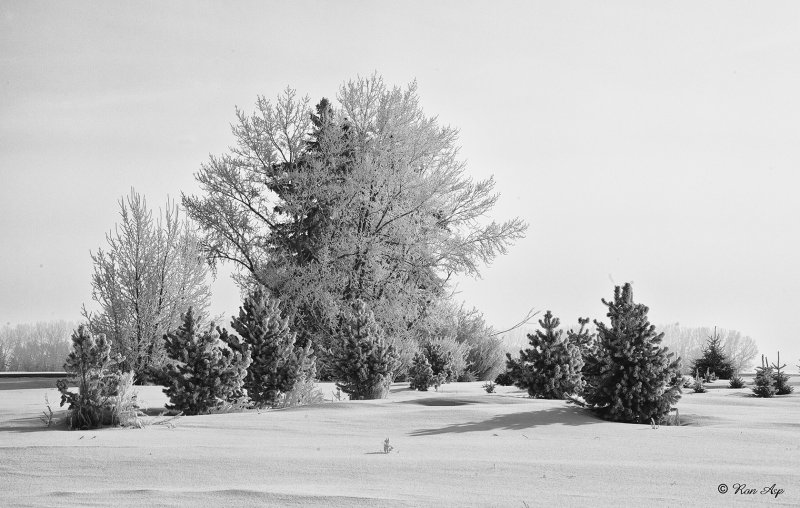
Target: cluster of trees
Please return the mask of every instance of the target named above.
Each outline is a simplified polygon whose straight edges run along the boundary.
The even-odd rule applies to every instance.
[[[390,376],[404,379],[420,347],[433,339],[454,342],[464,351],[467,363],[462,375],[486,379],[502,367],[502,346],[479,314],[463,310],[452,301],[450,280],[457,275],[477,275],[482,264],[488,263],[524,234],[526,226],[519,218],[499,223],[486,218],[497,200],[492,179],[477,182],[466,176],[464,163],[458,159],[457,131],[422,113],[415,82],[404,88],[389,87],[375,75],[346,82],[337,93],[338,106],[323,98],[311,111],[309,98],[300,98],[289,88],[273,103],[261,97],[253,115],[238,111],[233,131],[236,143],[228,153],[210,158],[196,175],[202,194],[182,196],[184,207],[200,228],[200,248],[212,263],[231,262],[236,268],[236,280],[244,292],[262,285],[272,298],[279,298],[300,345],[313,344],[318,357],[318,374],[321,379],[336,379],[337,348],[355,302],[360,301],[374,316],[376,330],[393,348],[398,360]]]
[[[13,326],[6,325],[0,328],[0,371],[29,372],[58,371],[62,369],[63,363],[70,350],[70,334],[75,327],[74,323],[63,321],[39,322],[31,324],[21,324]]]
[[[708,346],[707,342],[711,338],[718,339],[721,353],[728,359],[732,373],[741,373],[749,370],[758,354],[758,348],[754,340],[749,336],[744,335],[739,331],[713,327],[688,327],[676,323],[657,327],[664,335],[661,343],[668,347],[680,357],[688,359],[697,359],[703,357]],[[683,374],[695,375],[696,369],[692,363],[685,363]],[[705,369],[701,369],[701,373],[705,374]]]
[[[539,322],[541,329],[528,336],[530,347],[520,351],[518,358],[508,355],[507,373],[496,380],[500,385],[509,380],[535,397],[557,399],[578,395],[583,397],[587,406],[605,418],[615,421],[647,423],[661,421],[680,397],[680,359],[661,345],[662,336],[647,319],[648,307],[634,302],[630,284],[615,287],[614,301],[601,300],[608,309],[609,324],[595,320],[596,334],[587,329],[589,319],[579,318],[579,328],[566,331],[559,329],[560,321],[548,311]]]

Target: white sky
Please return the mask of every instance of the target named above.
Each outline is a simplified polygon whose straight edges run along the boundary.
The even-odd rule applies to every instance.
[[[551,310],[567,325],[582,317],[605,318],[600,297],[611,298],[614,282],[634,281],[635,299],[650,306],[652,322],[731,328],[752,336],[771,360],[778,348],[791,366],[800,358],[796,319],[800,301],[797,175],[800,159],[800,2],[373,2],[16,2],[0,1],[0,324],[78,318],[82,303],[91,304],[89,251],[105,245],[104,235],[117,223],[118,199],[133,186],[156,208],[169,196],[196,191],[193,174],[210,154],[222,153],[233,140],[229,129],[236,105],[251,110],[258,94],[273,97],[289,84],[312,99],[333,98],[341,81],[377,70],[388,82],[403,85],[416,77],[426,112],[461,129],[462,153],[475,179],[495,175],[501,198],[494,217],[521,216],[531,224],[528,237],[484,271],[482,280],[461,282],[462,297],[500,328],[515,322],[531,307]],[[226,276],[215,284],[214,312],[235,313],[239,297]]]

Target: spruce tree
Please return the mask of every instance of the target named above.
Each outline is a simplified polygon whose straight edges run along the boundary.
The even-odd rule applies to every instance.
[[[411,367],[409,371],[410,385],[410,389],[414,390],[425,391],[434,384],[434,373],[430,363],[426,355],[422,352],[416,353]]]
[[[789,385],[789,377],[786,373],[781,371],[787,366],[785,364],[781,365],[780,362],[780,354],[778,351],[778,362],[771,365],[774,370],[772,375],[775,389],[777,395],[786,395],[792,393],[793,387]]]
[[[763,354],[761,367],[756,367],[756,375],[754,381],[755,386],[752,389],[756,397],[769,398],[774,396],[776,392],[774,384],[774,375],[772,367],[771,368]]]
[[[281,316],[280,301],[270,299],[262,288],[258,288],[246,298],[239,310],[239,315],[232,320],[231,325],[248,348],[252,359],[244,385],[250,398],[258,407],[273,406],[277,403],[280,395],[290,392],[299,380],[314,378],[315,364],[310,342],[303,348],[296,345],[296,334],[290,331],[288,319]]]
[[[648,306],[634,303],[631,285],[626,283],[623,287],[616,286],[613,302],[602,301],[608,308],[609,325],[596,321],[598,340],[592,372],[586,380],[585,398],[588,405],[605,418],[615,421],[648,423],[652,420],[658,422],[667,414],[680,397],[680,359],[660,345],[663,334],[658,334],[647,318]]]
[[[334,349],[332,365],[338,388],[349,395],[351,400],[379,399],[386,397],[395,372],[399,365],[399,359],[394,347],[383,338],[383,334],[372,313],[363,301],[357,299],[352,305],[352,310],[344,316],[338,339]]]
[[[708,337],[708,341],[702,351],[702,357],[696,360],[693,366],[693,370],[705,373],[707,381],[711,381],[711,374],[715,374],[718,379],[730,379],[733,375],[734,368],[730,360],[724,351],[724,347],[720,338],[716,335],[716,327],[714,337]]]
[[[446,349],[442,343],[438,343],[434,341],[429,341],[422,347],[422,351],[429,363],[431,367],[433,375],[431,383],[437,391],[442,384],[456,380],[454,365],[455,360],[452,352]]]
[[[511,359],[510,354],[508,365],[516,386],[527,390],[531,397],[551,399],[562,399],[566,396],[580,391],[584,384],[581,373],[584,363],[579,345],[558,329],[560,321],[548,310],[543,319],[538,322],[542,329],[527,335],[531,347],[520,351],[519,359]]]
[[[205,332],[199,332],[199,325],[191,306],[183,316],[183,323],[178,330],[165,335],[165,346],[167,354],[171,361],[167,363],[165,375],[168,384],[164,391],[170,400],[167,409],[180,411],[187,415],[205,414],[226,404],[236,402],[245,397],[244,380],[251,361],[249,349],[243,345],[239,338],[223,329],[214,329],[213,322]]]

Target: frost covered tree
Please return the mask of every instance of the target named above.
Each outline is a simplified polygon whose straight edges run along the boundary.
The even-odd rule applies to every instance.
[[[584,394],[587,404],[605,418],[616,421],[646,423],[661,420],[680,397],[680,359],[660,345],[662,336],[647,319],[648,307],[642,304],[634,303],[631,285],[626,283],[623,287],[615,286],[614,301],[601,300],[608,308],[607,316],[610,320],[610,325],[596,321],[597,333],[596,355],[587,374]]]
[[[188,220],[181,219],[178,206],[168,201],[162,214],[155,218],[143,197],[132,188],[130,195],[119,201],[121,219],[112,232],[106,235],[108,247],[91,254],[94,269],[91,280],[93,300],[99,305],[99,312],[92,313],[84,308],[84,312],[93,333],[106,335],[113,343],[114,351],[124,358],[121,368],[125,371],[133,371],[139,383],[158,376],[165,359],[163,336],[178,327],[183,314],[191,306],[196,314],[202,314],[208,305],[210,294],[207,282],[209,267],[198,249],[198,239]]]
[[[335,348],[332,366],[338,388],[349,395],[351,400],[380,399],[388,396],[389,388],[399,364],[398,356],[393,346],[383,338],[383,332],[375,321],[373,314],[363,301],[357,300],[352,304],[352,310],[345,315]]]
[[[430,386],[434,385],[434,375],[429,361],[424,353],[420,351],[415,356],[411,367],[408,374],[410,381],[410,390],[427,391]]]
[[[260,96],[253,115],[237,110],[233,148],[226,154],[212,157],[196,174],[202,194],[182,197],[185,208],[203,230],[202,248],[214,262],[229,262],[237,268],[236,279],[243,288],[259,282],[280,300],[301,345],[313,340],[323,378],[329,376],[333,343],[343,315],[355,299],[367,302],[380,326],[408,368],[418,345],[419,328],[428,315],[428,307],[447,295],[450,282],[455,275],[474,275],[525,233],[526,226],[519,218],[497,223],[487,217],[497,201],[493,180],[472,181],[458,156],[457,131],[423,114],[415,82],[404,88],[387,86],[378,75],[349,81],[340,87],[335,103],[322,99],[312,111],[309,100],[289,89],[273,103]]]
[[[756,375],[754,381],[754,386],[752,389],[756,397],[769,398],[774,396],[776,392],[776,389],[774,385],[774,373],[772,368],[768,363],[767,359],[762,355],[761,367],[756,367]]]
[[[78,386],[78,392],[73,392],[68,389],[66,380],[57,380],[57,387],[62,395],[60,405],[68,404],[67,425],[73,429],[86,429],[97,428],[112,421],[112,398],[115,394],[118,378],[117,366],[120,359],[111,354],[111,342],[103,335],[93,335],[85,325],[80,325],[72,336],[72,349],[68,355],[64,364],[64,370],[73,377]]]
[[[538,321],[541,329],[532,334],[528,334],[529,343],[531,347],[520,351],[519,357],[513,358],[508,354],[508,370],[516,386],[527,390],[531,397],[551,399],[562,399],[571,394],[580,392],[584,384],[582,377],[583,359],[579,346],[567,337],[562,330],[558,329],[560,321],[548,310],[543,319]]]
[[[239,335],[243,343],[249,350],[252,359],[244,385],[251,400],[259,407],[272,406],[278,402],[279,396],[292,390],[297,382],[304,379],[314,379],[315,363],[310,342],[303,348],[295,344],[296,335],[290,331],[288,319],[281,315],[280,302],[269,297],[262,288],[256,288],[244,301],[237,316],[231,321],[231,326]]]
[[[183,315],[183,323],[177,330],[167,334],[165,338],[165,348],[170,361],[166,363],[165,376],[167,382],[164,392],[170,400],[167,409],[180,411],[187,415],[205,414],[228,403],[240,401],[245,397],[244,382],[251,359],[249,350],[241,344],[240,339],[224,330],[215,329],[213,322],[206,331],[200,331],[198,322],[191,307]]]

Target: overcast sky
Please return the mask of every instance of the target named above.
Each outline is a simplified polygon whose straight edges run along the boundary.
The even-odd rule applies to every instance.
[[[798,170],[800,166],[800,4],[796,2],[374,2],[0,2],[0,324],[78,318],[82,304],[91,305],[89,252],[101,247],[118,218],[118,199],[133,187],[154,207],[197,189],[193,174],[210,154],[221,154],[231,142],[235,105],[251,111],[258,94],[273,98],[288,84],[313,100],[334,96],[342,81],[376,71],[390,83],[402,85],[416,78],[426,112],[461,130],[462,154],[474,178],[495,176],[501,197],[494,218],[523,217],[530,225],[528,236],[484,271],[482,279],[460,281],[461,297],[499,327],[510,325],[532,307],[551,310],[567,324],[582,316],[605,318],[601,297],[611,298],[614,285],[633,280],[635,300],[649,305],[651,322],[731,328],[753,337],[771,360],[778,348],[791,365],[800,357],[796,318],[800,305]],[[237,291],[224,273],[214,285],[213,311],[233,315],[238,305]]]

